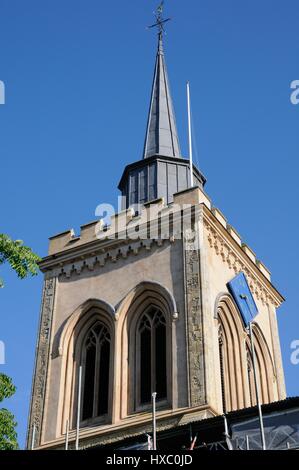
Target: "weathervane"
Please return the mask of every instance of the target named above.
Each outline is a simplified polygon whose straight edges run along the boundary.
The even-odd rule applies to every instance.
[[[150,26],[148,26],[148,29],[152,28],[157,27],[159,36],[160,36],[160,39],[165,31],[164,28],[164,24],[169,21],[171,20],[171,18],[163,19],[163,14],[164,0],[162,0],[160,4],[157,8],[156,12],[154,14],[156,18],[157,22],[154,24]]]

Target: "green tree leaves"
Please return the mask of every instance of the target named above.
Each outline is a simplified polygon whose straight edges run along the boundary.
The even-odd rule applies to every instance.
[[[29,275],[35,276],[38,272],[38,262],[40,259],[29,247],[25,246],[21,240],[14,241],[8,236],[4,234],[0,234],[0,265],[8,262],[19,278],[23,279]],[[17,434],[15,429],[17,424],[13,415],[13,414],[3,407],[0,411],[0,450],[13,450],[18,449]],[[10,378],[4,374],[0,373],[0,402],[7,398],[11,397],[15,393],[16,389]],[[0,277],[0,287],[3,287],[3,283]]]
[[[15,428],[17,424],[13,415],[13,414],[3,407],[0,411],[0,450],[14,450],[18,449],[17,434]],[[9,377],[4,374],[0,373],[0,403],[6,398],[10,398],[15,392],[16,388]]]
[[[16,389],[16,388],[12,382],[11,378],[2,373],[0,373],[0,402],[2,402],[5,398],[9,398],[15,393]]]
[[[18,277],[22,279],[30,275],[35,276],[38,272],[38,264],[37,264],[40,260],[39,256],[32,252],[31,248],[25,246],[21,240],[14,241],[8,236],[4,234],[0,234],[0,265],[8,262],[14,271],[17,273]],[[0,277],[0,287],[3,287],[3,282]]]

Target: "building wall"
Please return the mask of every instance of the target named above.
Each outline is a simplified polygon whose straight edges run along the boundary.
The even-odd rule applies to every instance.
[[[56,350],[61,332],[66,321],[81,305],[89,299],[100,299],[117,308],[119,304],[133,288],[143,281],[154,281],[161,284],[172,293],[176,301],[178,316],[176,323],[176,346],[179,353],[177,357],[177,375],[178,379],[177,402],[178,407],[187,406],[186,350],[185,321],[184,276],[182,248],[182,242],[178,240],[174,243],[164,242],[163,246],[154,248],[148,252],[144,250],[136,256],[132,255],[126,259],[121,259],[116,263],[109,262],[103,267],[98,267],[93,272],[84,271],[79,274],[74,273],[69,279],[64,276],[59,277],[56,290],[56,299],[53,317],[52,345],[52,357],[50,361],[43,435],[43,441],[52,440],[59,436],[59,428],[57,428],[58,414],[62,411],[59,405],[59,398],[62,392],[64,378],[61,374],[62,357],[58,355]],[[114,354],[121,356],[120,345]],[[120,420],[120,410],[118,415],[113,419]],[[124,389],[127,384],[121,384]]]
[[[93,226],[84,226],[83,237],[72,238],[69,232],[57,236],[50,244],[50,257],[44,261],[43,267],[46,271],[46,275],[32,404],[30,426],[37,424],[36,446],[63,445],[66,418],[71,418],[71,428],[74,429],[76,401],[73,372],[68,364],[73,362],[73,331],[77,322],[85,313],[85,305],[102,305],[113,326],[113,391],[111,398],[111,422],[97,428],[82,431],[86,438],[105,435],[107,440],[119,433],[125,436],[150,427],[151,415],[147,413],[131,416],[128,406],[129,375],[128,364],[128,316],[132,314],[130,307],[136,295],[152,290],[158,295],[163,294],[171,306],[171,379],[171,408],[158,412],[158,426],[172,426],[223,412],[222,401],[219,356],[217,307],[223,296],[228,296],[227,283],[241,270],[245,272],[259,310],[256,320],[268,346],[275,373],[271,388],[273,400],[284,399],[285,387],[276,318],[276,309],[283,299],[270,283],[267,270],[256,261],[252,254],[241,242],[219,213],[212,212],[208,198],[199,188],[175,195],[173,202],[183,204],[188,203],[195,207],[196,218],[192,228],[197,230],[198,244],[193,246],[189,233],[185,226],[180,239],[168,234],[165,240],[136,240],[129,244],[127,240],[114,241],[109,249],[103,232],[99,241],[95,243]],[[155,219],[160,211],[166,216],[171,208],[161,207],[161,200],[151,213]],[[243,399],[238,401],[244,406],[249,406],[249,391],[245,390]],[[235,378],[238,390],[243,394],[241,380],[238,374]],[[246,333],[241,331],[242,339],[245,345]],[[145,211],[137,220],[144,222]],[[171,207],[180,214],[182,209]],[[135,222],[130,214],[130,223]]]
[[[237,274],[232,263],[230,264],[228,258],[222,254],[209,238],[210,233],[205,225],[203,241],[204,252],[202,260],[205,267],[206,285],[206,290],[205,297],[207,304],[207,309],[210,313],[209,324],[209,333],[206,337],[211,359],[211,365],[208,386],[209,401],[218,413],[223,413],[222,404],[219,355],[218,336],[218,328],[219,322],[217,318],[217,306],[223,294],[229,294],[227,283],[233,279]],[[272,385],[273,401],[284,399],[286,395],[282,361],[276,317],[276,309],[274,304],[268,298],[267,300],[253,292],[254,298],[259,312],[254,321],[258,324],[267,343],[273,363],[275,376],[273,378]],[[250,406],[249,394],[247,390],[244,406]],[[244,331],[244,343],[247,336]],[[236,377],[236,381],[240,381],[240,377]]]

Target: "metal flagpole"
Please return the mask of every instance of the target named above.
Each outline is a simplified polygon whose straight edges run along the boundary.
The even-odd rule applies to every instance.
[[[252,358],[254,377],[256,396],[257,405],[258,409],[260,425],[260,429],[262,445],[262,449],[266,451],[266,446],[264,429],[262,412],[259,394],[258,382],[257,379],[256,364],[255,351],[253,337],[252,322],[249,322],[249,332],[251,345],[252,357]]]
[[[69,420],[67,420],[66,423],[66,435],[65,446],[65,450],[68,450],[69,436]]]
[[[36,429],[36,425],[34,423],[32,433],[31,446],[31,450],[34,450],[35,442]]]
[[[153,393],[152,394],[152,417],[153,435],[153,450],[157,450],[156,445],[156,399],[157,393],[155,392]]]
[[[193,158],[192,139],[192,135],[191,118],[191,114],[190,95],[190,84],[188,80],[187,85],[187,95],[188,115],[188,131],[189,145],[189,149],[190,169],[190,184],[192,188],[193,186]]]
[[[77,416],[76,437],[75,449],[78,450],[79,450],[79,438],[80,420],[81,402],[81,391],[82,373],[82,366],[80,366],[79,369],[79,373],[78,392],[78,397]]]

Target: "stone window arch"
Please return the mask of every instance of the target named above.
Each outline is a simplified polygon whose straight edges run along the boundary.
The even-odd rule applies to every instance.
[[[256,396],[252,357],[250,341],[239,311],[229,294],[223,294],[217,300],[218,339],[219,353],[219,366],[222,407],[224,412],[228,412],[234,410],[256,405]],[[275,380],[274,368],[269,349],[267,343],[261,330],[257,323],[253,323],[253,328],[258,384],[260,392],[261,403],[268,403],[274,400],[273,383]]]
[[[70,412],[72,428],[76,427],[79,379],[79,373],[80,365],[82,368],[81,385],[81,394],[80,427],[111,422],[112,413],[113,383],[113,378],[114,372],[113,361],[114,337],[112,323],[106,314],[95,309],[91,308],[77,325],[74,332],[73,351],[73,383],[71,391],[71,408]]]
[[[151,411],[151,404],[148,390],[143,400],[141,396],[141,389],[142,380],[141,371],[142,356],[140,352],[141,334],[145,330],[144,336],[148,338],[148,342],[144,346],[146,355],[146,348],[149,352],[149,342],[151,346],[151,353],[147,353],[151,357],[149,365],[152,373],[147,375],[147,383],[151,385],[150,392],[157,391],[157,410],[178,407],[177,360],[176,324],[179,317],[175,300],[173,294],[165,287],[157,282],[148,280],[136,285],[124,298],[118,308],[118,328],[121,333],[121,342],[122,360],[120,374],[115,380],[122,384],[120,391],[120,418],[125,418],[135,413]],[[155,370],[155,356],[154,352],[156,347],[161,348],[159,354],[167,358],[158,364],[158,375],[165,378],[164,383],[160,379],[156,385]],[[157,342],[157,337],[164,339]]]
[[[253,323],[253,333],[255,353],[257,374],[258,385],[261,403],[269,403],[274,400],[273,383],[276,380],[274,370],[273,364],[267,343],[261,330],[257,323]],[[256,405],[256,394],[254,380],[251,347],[249,339],[248,337],[246,340],[246,346],[247,354],[250,359],[250,372],[248,372],[248,386],[251,393],[251,404]]]
[[[111,336],[109,330],[106,325],[97,320],[91,327],[87,333],[83,341],[81,354],[82,378],[82,395],[81,422],[107,416],[109,405],[108,401],[109,393],[109,367],[111,350]]]
[[[104,301],[90,298],[76,309],[67,319],[57,336],[52,354],[57,356],[61,362],[60,387],[58,407],[57,435],[64,435],[67,420],[71,429],[75,429],[77,419],[78,399],[79,370],[82,365],[82,379],[80,421],[80,426],[85,427],[90,425],[111,423],[113,414],[114,363],[115,329],[116,317],[114,308]]]
[[[219,301],[217,310],[218,326],[218,340],[219,362],[219,367],[221,391],[221,396],[223,412],[227,412],[246,407],[248,402],[247,397],[247,376],[246,357],[244,345],[244,329],[242,320],[238,310],[233,301],[229,295],[225,295]]]
[[[160,402],[167,399],[167,340],[166,321],[165,316],[160,309],[154,306],[150,306],[145,312],[141,314],[137,324],[135,342],[136,346],[135,353],[135,404],[136,408],[150,404],[153,392],[157,392],[157,401]]]

